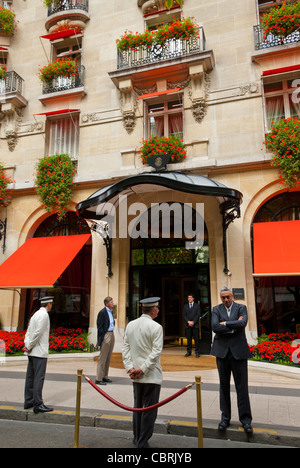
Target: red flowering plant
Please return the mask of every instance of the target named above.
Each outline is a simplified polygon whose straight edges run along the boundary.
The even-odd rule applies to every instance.
[[[51,330],[49,338],[49,353],[64,352],[74,352],[79,351],[83,352],[87,350],[87,345],[86,332],[80,328],[76,329],[70,329],[59,327],[59,328]],[[24,340],[26,331],[16,332],[12,332],[0,331],[0,353],[8,356],[18,354],[23,354],[22,349],[24,346]]]
[[[39,75],[38,73],[39,78],[42,82],[47,84],[51,84],[53,79],[57,79],[59,77],[66,77],[70,78],[72,77],[77,78],[79,75],[79,67],[77,63],[77,60],[69,57],[59,58],[54,61],[55,62],[50,63],[44,67],[39,69]]]
[[[7,189],[8,184],[12,183],[12,178],[8,177],[2,165],[0,165],[0,209],[7,206],[8,205],[10,201],[10,197],[8,196]]]
[[[63,219],[66,213],[72,197],[73,179],[76,172],[73,161],[68,154],[56,155],[52,156],[48,156],[41,158],[37,164],[36,181],[35,179],[36,191],[39,196],[42,203],[42,207],[51,214],[54,210],[57,212],[59,220]]]
[[[256,345],[249,346],[251,354],[253,360],[266,361],[266,362],[283,364],[288,365],[300,365],[300,335],[295,333],[280,333],[276,334],[264,335],[259,338],[259,343]]]
[[[6,74],[7,70],[7,69],[4,65],[0,65],[0,79],[5,79]]]
[[[14,11],[11,10],[3,7],[4,6],[0,6],[0,33],[10,36],[13,35],[16,30],[17,24],[15,20],[15,15]]]
[[[290,188],[299,187],[300,183],[300,118],[290,118],[281,120],[273,125],[270,132],[266,135],[265,144],[267,150],[273,154],[272,163],[273,166],[279,168],[279,176],[281,180],[281,184]]]
[[[182,162],[186,157],[186,152],[185,148],[186,146],[182,140],[175,136],[165,137],[161,137],[153,136],[149,138],[142,140],[142,144],[137,153],[141,156],[143,164],[147,164],[148,158],[153,155],[164,154],[171,154],[170,163]]]
[[[294,3],[284,3],[280,6],[275,7],[270,9],[270,11],[262,16],[261,26],[264,31],[264,41],[267,37],[270,33],[271,34],[282,39],[282,41],[288,36],[293,33],[300,30],[300,2],[298,1]]]
[[[182,20],[178,20],[158,26],[157,30],[152,30],[154,31],[147,30],[143,33],[136,32],[135,34],[131,31],[125,31],[124,35],[119,39],[117,39],[117,48],[121,51],[132,50],[136,50],[141,47],[150,49],[155,44],[164,44],[167,40],[172,39],[176,40],[177,39],[187,40],[191,37],[196,37],[198,33],[198,25],[194,22],[194,18],[187,18]]]

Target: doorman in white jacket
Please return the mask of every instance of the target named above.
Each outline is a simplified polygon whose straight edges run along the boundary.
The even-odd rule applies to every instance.
[[[130,322],[126,328],[122,352],[124,365],[126,370],[133,382],[134,392],[134,408],[141,408],[151,406],[158,403],[162,381],[162,371],[160,362],[160,358],[163,347],[163,329],[161,325],[154,321],[159,312],[159,302],[160,298],[154,297],[140,301],[143,307],[141,317]],[[149,447],[148,441],[152,436],[157,415],[157,410],[147,412],[133,413],[133,421],[134,443],[139,448],[145,448]]]
[[[24,343],[25,345],[23,349],[24,353],[28,355],[28,364],[25,385],[25,396],[24,409],[28,409],[32,407],[35,414],[42,412],[46,412],[53,411],[53,408],[49,408],[44,405],[42,397],[42,391],[45,377],[47,360],[49,353],[49,343],[50,321],[48,313],[51,311],[53,304],[53,296],[43,297],[40,301],[42,307],[35,312],[30,321],[28,329],[26,333]]]

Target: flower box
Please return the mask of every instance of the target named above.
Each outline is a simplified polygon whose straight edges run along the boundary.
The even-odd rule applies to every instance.
[[[165,137],[161,137],[153,136],[143,141],[138,153],[142,160],[143,165],[148,163],[148,158],[154,155],[165,154],[170,155],[170,163],[178,163],[183,161],[186,157],[186,153],[185,146],[184,142],[175,136]]]
[[[0,6],[0,35],[9,36],[11,36],[15,33],[17,25],[16,27],[15,15],[14,11],[8,9],[3,7],[4,6]]]
[[[271,10],[263,15],[261,23],[261,26],[264,31],[264,39],[266,40],[269,35],[281,38],[282,41],[290,35],[296,32],[300,31],[300,1],[295,3],[283,3],[282,6],[271,8]]]
[[[121,38],[116,41],[118,50],[122,51],[131,50],[136,50],[142,47],[150,49],[156,45],[164,45],[169,39],[178,40],[187,40],[198,35],[198,25],[195,23],[193,18],[182,19],[182,21],[176,20],[169,24],[164,24],[158,27],[158,29],[154,31],[147,30],[143,33],[134,33],[127,30]]]
[[[44,67],[39,69],[39,77],[42,82],[49,85],[53,83],[53,80],[57,80],[59,78],[69,78],[69,82],[72,82],[72,80],[78,78],[79,74],[79,68],[76,59],[70,58],[60,58],[51,63],[50,63]]]

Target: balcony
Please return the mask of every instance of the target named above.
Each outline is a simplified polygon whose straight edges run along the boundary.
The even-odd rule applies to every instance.
[[[14,106],[18,108],[25,107],[27,104],[27,100],[23,97],[23,93],[24,81],[15,71],[10,71],[6,73],[5,78],[0,80],[0,104],[10,103],[14,105]]]
[[[62,76],[56,78],[51,81],[51,83],[43,83],[42,96],[38,99],[44,104],[53,100],[62,100],[66,98],[73,97],[82,97],[86,94],[84,86],[84,79],[85,67],[81,66],[79,69],[79,73],[75,76],[70,77]]]
[[[45,24],[47,30],[55,28],[57,23],[63,21],[67,22],[70,27],[76,27],[82,30],[85,26],[85,24],[90,18],[88,11],[89,9],[89,0],[57,0],[52,3],[48,8],[47,17]]]
[[[118,50],[117,69],[121,70],[129,68],[133,68],[179,58],[195,55],[205,51],[206,40],[204,30],[201,26],[198,30],[198,36],[192,37],[187,40],[173,39],[169,39],[162,45],[158,43],[153,45],[150,49],[143,47],[133,50],[130,49],[125,51]]]
[[[72,90],[78,88],[83,87],[84,80],[84,76],[85,66],[80,66],[78,76],[74,76],[70,77],[63,76],[53,79],[51,83],[45,83],[43,86],[43,94],[47,94],[65,91]]]
[[[56,2],[53,2],[48,8],[48,16],[50,16],[57,13],[62,12],[73,10],[82,10],[88,12],[89,2],[89,0],[60,0]]]
[[[254,32],[255,50],[260,50],[267,49],[279,46],[291,44],[300,45],[300,31],[295,32],[283,39],[272,34],[271,34],[264,40],[264,32],[259,24],[258,26],[254,26]]]

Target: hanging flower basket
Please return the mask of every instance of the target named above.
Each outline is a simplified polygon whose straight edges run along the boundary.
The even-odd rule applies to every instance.
[[[8,9],[1,6],[0,7],[0,34],[4,35],[11,36],[15,33],[17,26],[17,24],[15,20],[15,15],[14,11]]]
[[[8,184],[12,183],[12,179],[6,175],[6,173],[2,165],[0,165],[0,209],[7,206],[10,202],[10,198],[7,193],[7,188]]]
[[[167,137],[160,137],[154,136],[142,141],[142,144],[138,151],[138,153],[142,159],[143,164],[147,164],[149,157],[153,155],[164,154],[170,154],[170,163],[178,163],[184,161],[186,157],[185,143],[177,137],[173,136]]]
[[[39,77],[42,82],[47,84],[51,84],[53,80],[55,80],[60,77],[72,78],[76,79],[79,75],[79,68],[76,59],[70,58],[60,58],[54,61],[56,62],[50,63],[44,67],[39,69]]]
[[[39,160],[37,164],[36,181],[35,179],[36,191],[40,198],[43,208],[50,213],[56,210],[59,220],[63,219],[67,211],[70,202],[72,198],[73,179],[76,172],[74,165],[69,155],[65,154],[57,155],[51,156],[47,156]]]
[[[198,34],[198,26],[194,21],[194,17],[181,20],[176,20],[169,24],[164,24],[158,27],[156,31],[147,30],[143,33],[134,33],[127,30],[121,38],[117,40],[117,48],[121,51],[132,50],[136,50],[141,47],[150,49],[154,44],[158,44],[162,45],[166,43],[166,41],[172,39],[176,40],[177,39],[186,40],[192,37],[196,37]]]
[[[264,31],[264,40],[266,40],[269,34],[282,38],[282,42],[287,36],[300,30],[300,1],[295,3],[288,3],[290,4],[283,3],[282,6],[271,8],[269,12],[263,15],[261,23],[261,26]]]
[[[271,132],[266,135],[265,145],[268,151],[269,151],[273,154],[272,165],[279,169],[279,176],[281,180],[281,184],[290,188],[299,187],[300,185],[300,119],[296,118],[292,118],[288,119],[284,119],[274,124],[271,129]]]

